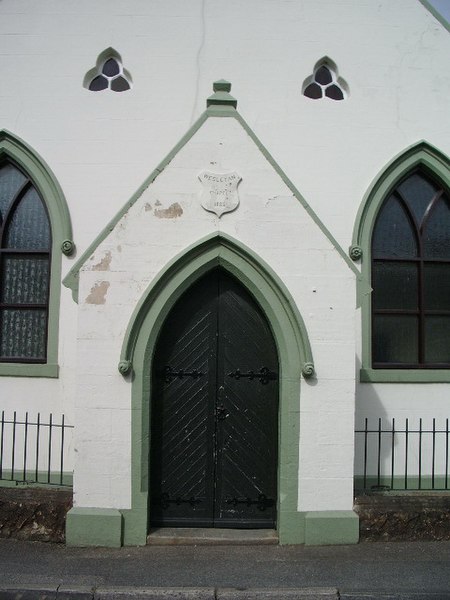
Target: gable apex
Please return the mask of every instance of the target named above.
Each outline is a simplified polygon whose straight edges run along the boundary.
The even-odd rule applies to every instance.
[[[83,253],[64,279],[63,284],[72,290],[73,298],[77,303],[78,293],[78,281],[79,271],[126,213],[173,160],[184,147],[195,135],[208,119],[212,117],[227,118],[234,118],[240,125],[272,168],[278,175],[309,216],[319,228],[328,240],[355,275],[360,274],[348,256],[303,197],[293,183],[284,172],[241,115],[236,111],[237,100],[230,95],[231,83],[223,80],[214,83],[215,93],[207,99],[207,108],[181,139],[152,172],[129,200],[100,233],[87,249]]]

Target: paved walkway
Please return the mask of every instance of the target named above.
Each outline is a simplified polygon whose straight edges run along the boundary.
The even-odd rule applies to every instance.
[[[300,546],[152,546],[115,549],[95,548],[68,548],[62,545],[0,539],[0,600],[19,599],[26,600],[75,598],[81,600],[127,598],[143,599],[176,598],[180,600],[262,600],[303,598],[309,600],[370,600],[374,598],[390,599],[450,600],[450,542],[367,543],[351,546],[308,547]]]

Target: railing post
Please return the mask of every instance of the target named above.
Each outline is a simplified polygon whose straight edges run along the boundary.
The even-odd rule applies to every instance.
[[[27,449],[28,427],[28,410],[25,415],[24,434],[24,440],[23,461],[23,480],[25,483],[26,479],[26,471],[27,453]]]
[[[391,448],[391,490],[395,489],[394,488],[394,476],[395,462],[394,458],[395,446],[395,418],[392,419]]]
[[[50,413],[49,424],[49,428],[48,449],[48,472],[47,483],[51,483],[51,465],[52,443],[52,413]]]

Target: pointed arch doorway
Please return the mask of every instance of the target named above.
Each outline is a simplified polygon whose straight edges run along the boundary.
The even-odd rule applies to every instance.
[[[157,341],[152,368],[150,479],[150,521],[153,526],[179,526],[253,528],[274,528],[276,523],[278,446],[278,400],[279,390],[277,349],[267,320],[259,305],[239,281],[222,268],[217,267],[196,281],[177,301],[166,318]]]

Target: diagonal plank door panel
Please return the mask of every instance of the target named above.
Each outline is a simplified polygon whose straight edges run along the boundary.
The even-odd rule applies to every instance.
[[[276,485],[278,412],[278,358],[273,338],[266,319],[258,305],[236,280],[221,269],[216,269],[199,280],[179,300],[170,313],[162,329],[156,348],[152,374],[151,481],[150,517],[152,525],[230,527],[273,527],[275,523],[277,489]],[[263,367],[270,373],[270,377],[257,377]]]

